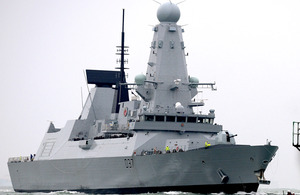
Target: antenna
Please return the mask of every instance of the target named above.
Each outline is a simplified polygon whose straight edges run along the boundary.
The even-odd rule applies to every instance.
[[[120,63],[120,67],[115,68],[118,69],[120,69],[120,79],[118,83],[116,85],[117,91],[118,89],[117,96],[115,96],[114,102],[116,102],[116,104],[113,108],[113,113],[118,113],[119,111],[119,103],[122,102],[129,101],[128,88],[126,84],[126,80],[125,69],[128,69],[124,67],[125,62],[126,63],[128,63],[128,62],[127,58],[126,60],[124,59],[125,55],[130,55],[126,52],[128,52],[128,46],[125,46],[125,40],[124,23],[125,13],[125,9],[123,9],[122,19],[122,23],[121,42],[121,46],[117,46],[117,55],[118,55],[122,56],[117,61],[117,63]]]
[[[184,0],[176,4],[177,5],[186,1],[187,0]]]
[[[155,2],[161,5],[161,3],[155,0],[152,0]]]
[[[125,9],[123,9],[122,24],[121,41],[121,46],[118,46],[116,47],[121,49],[117,49],[117,52],[120,52],[115,54],[122,56],[117,61],[117,63],[120,63],[120,67],[115,68],[118,69],[120,69],[121,73],[121,83],[125,83],[126,81],[125,76],[125,70],[126,69],[124,66],[125,63],[129,63],[128,62],[127,58],[126,60],[124,59],[125,55],[129,55],[129,54],[125,52],[128,52],[128,46],[125,46],[125,38],[124,25]],[[125,49],[126,47],[126,51]]]
[[[120,65],[121,71],[121,81],[122,83],[125,82],[125,78],[124,65],[124,48],[125,38],[124,25],[125,9],[123,9],[122,25],[122,32],[121,47],[121,67]]]

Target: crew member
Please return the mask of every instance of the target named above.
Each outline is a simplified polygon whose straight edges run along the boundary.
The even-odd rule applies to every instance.
[[[230,138],[231,138],[228,132],[229,131],[224,132],[226,133],[226,138],[227,142],[230,142]]]
[[[207,148],[212,145],[207,141],[205,143],[205,148]]]
[[[165,151],[166,149],[166,153],[170,153],[170,149],[169,146],[166,146]]]

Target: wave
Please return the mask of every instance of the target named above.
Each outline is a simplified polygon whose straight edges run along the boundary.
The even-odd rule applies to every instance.
[[[88,195],[86,194],[81,192],[73,191],[60,191],[45,193],[22,193],[14,192],[13,188],[11,187],[0,187],[0,195]],[[296,195],[300,195],[300,190],[296,189],[278,188],[280,189],[259,189],[258,192],[253,192],[249,193],[243,192],[239,192],[233,195],[286,195],[288,191],[289,190]],[[170,192],[155,193],[151,193],[139,194],[142,195],[151,195],[149,194],[158,195],[201,195],[199,194],[191,193],[175,191],[168,191]],[[224,193],[212,193],[210,194],[205,194],[208,195],[228,195]]]

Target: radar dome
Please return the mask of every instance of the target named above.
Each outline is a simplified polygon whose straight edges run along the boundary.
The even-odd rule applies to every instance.
[[[167,2],[163,4],[158,8],[157,15],[157,17],[160,22],[172,22],[176,23],[179,20],[180,16],[180,11],[177,5],[170,2]]]
[[[177,113],[184,113],[184,108],[180,102],[176,102],[175,107]]]
[[[199,83],[199,79],[195,77],[189,77],[190,86],[193,88],[197,88],[199,86],[197,84]]]
[[[145,80],[146,80],[146,76],[142,74],[138,74],[140,75],[136,75],[135,78],[135,83],[138,85],[143,85]]]

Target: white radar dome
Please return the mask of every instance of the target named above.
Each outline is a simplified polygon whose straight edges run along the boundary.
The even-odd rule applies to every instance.
[[[170,2],[167,2],[163,4],[158,8],[157,15],[157,17],[160,22],[172,22],[176,23],[179,20],[180,16],[180,11],[177,5]]]
[[[176,102],[175,107],[177,113],[183,113],[184,112],[184,108],[180,102]]]

